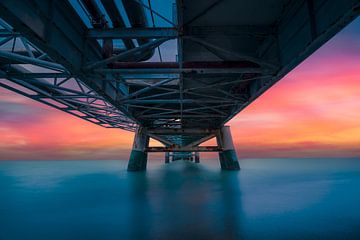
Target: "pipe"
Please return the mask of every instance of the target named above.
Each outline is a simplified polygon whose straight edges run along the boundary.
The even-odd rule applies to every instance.
[[[147,27],[149,26],[144,9],[144,8],[139,2],[132,0],[122,0],[123,5],[128,17],[130,23],[133,28],[140,28]],[[146,51],[140,60],[141,61],[145,61],[151,58],[154,54],[155,49],[151,49],[151,50]],[[136,39],[139,45],[143,45],[149,42],[149,39],[145,38],[139,38],[137,39]]]
[[[109,16],[114,28],[124,28],[126,27],[123,19],[120,13],[119,12],[114,0],[101,0],[101,2],[103,5],[108,15]],[[132,40],[130,39],[123,39],[124,44],[126,48],[127,49],[131,49],[135,47],[135,46]],[[114,48],[114,54],[116,54]]]
[[[131,26],[135,28],[140,27],[147,27],[148,25],[144,8],[141,4],[133,0],[122,0],[124,7],[129,19]],[[103,29],[110,28],[103,14],[99,8],[95,0],[81,0],[92,18],[92,23],[93,27],[98,29],[105,28]],[[135,47],[134,42],[130,39],[123,40],[126,50],[118,49],[113,48],[113,39],[103,39],[102,54],[103,58],[106,59],[111,57],[115,54],[119,54]],[[125,24],[113,0],[101,0],[102,3],[114,26],[115,27],[125,27]],[[153,56],[155,50],[153,48],[142,53],[137,53],[122,61],[145,61],[149,59]],[[137,41],[140,46],[145,44],[149,42],[149,39],[145,38],[138,38]]]
[[[92,20],[92,24],[94,28],[100,29],[104,29],[109,28],[108,24],[105,18],[105,17],[99,8],[95,0],[82,0],[83,3],[88,12],[91,16]],[[103,58],[105,59],[111,57],[113,53],[113,40],[111,39],[103,39],[102,54]]]
[[[143,45],[133,49],[127,51],[117,55],[115,55],[109,58],[93,63],[90,64],[85,67],[88,69],[95,68],[100,66],[108,64],[113,63],[120,60],[125,60],[134,55],[135,53],[140,52],[146,51],[149,49],[153,49],[158,46],[162,43],[168,40],[169,39],[159,39],[147,43]]]

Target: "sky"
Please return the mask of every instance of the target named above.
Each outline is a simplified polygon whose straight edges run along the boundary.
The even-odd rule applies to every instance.
[[[231,127],[233,139],[239,158],[313,157],[360,157],[360,22],[358,18],[318,50],[228,123]],[[22,96],[4,89],[0,88],[0,160],[23,160],[30,159],[49,160],[118,159],[124,160],[128,159],[133,139],[133,133],[118,129],[107,129],[85,121]],[[203,157],[214,158],[213,153]],[[214,145],[215,141],[211,140],[207,144]]]

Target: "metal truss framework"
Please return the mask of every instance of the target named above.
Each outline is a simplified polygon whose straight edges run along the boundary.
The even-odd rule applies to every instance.
[[[355,0],[331,0],[268,1],[269,7],[258,10],[259,15],[247,16],[246,7],[242,10],[240,1],[176,1],[174,8],[175,22],[171,21],[140,0],[121,0],[126,16],[118,10],[114,0],[88,0],[68,1],[32,0],[17,1],[2,0],[0,6],[0,63],[1,86],[101,126],[135,131],[139,126],[148,129],[149,136],[162,142],[166,147],[159,149],[148,149],[152,151],[184,150],[193,152],[207,150],[197,145],[215,136],[213,131],[218,129],[257,98],[346,25],[359,14],[359,2]],[[163,62],[160,49],[168,40],[177,40],[177,61]],[[168,27],[155,27],[154,16],[167,23]],[[151,12],[152,25],[146,22],[144,11]],[[230,10],[235,7],[242,11],[233,17]],[[258,9],[258,0],[246,6]],[[114,47],[115,41],[121,41],[124,46],[119,48]],[[152,59],[156,48],[161,59]],[[83,15],[89,16],[89,27],[84,22]],[[130,27],[125,23],[124,18],[129,20]],[[220,149],[210,147],[214,152]],[[222,19],[213,18],[214,14]],[[248,18],[242,19],[242,14]]]
[[[125,130],[134,131],[137,125],[120,111],[108,102],[98,93],[91,89],[77,78],[70,73],[62,66],[52,61],[49,56],[12,29],[5,21],[0,21],[0,35],[2,39],[0,42],[0,58],[6,59],[6,65],[5,63],[0,71],[0,76],[7,79],[0,79],[0,86],[30,98],[88,121],[107,128],[120,128]]]

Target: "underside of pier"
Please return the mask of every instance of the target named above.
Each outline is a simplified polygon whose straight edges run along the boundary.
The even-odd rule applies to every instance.
[[[148,152],[165,152],[165,163],[182,159],[199,162],[199,152],[218,152],[221,168],[225,170],[239,170],[239,165],[229,126],[225,124],[359,15],[360,4],[358,0],[205,0],[178,0],[173,4],[164,0],[168,13],[153,6],[151,1],[133,0],[25,0],[21,1],[1,0],[0,5],[0,86],[106,128],[119,128],[136,133],[128,167],[129,171],[145,170]],[[199,146],[204,142],[215,137],[217,141],[217,146]],[[164,147],[149,147],[149,137],[162,143]],[[171,57],[164,55],[171,50],[175,53]]]

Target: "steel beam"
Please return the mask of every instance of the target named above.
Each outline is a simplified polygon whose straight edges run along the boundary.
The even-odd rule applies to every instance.
[[[5,59],[13,60],[24,63],[31,64],[51,69],[60,71],[64,71],[66,70],[62,65],[52,62],[46,61],[32,57],[30,57],[14,53],[10,52],[2,51],[0,51],[0,57],[7,58]]]
[[[152,128],[148,129],[148,131],[149,133],[161,135],[171,135],[184,134],[189,135],[214,134],[217,130],[212,129],[198,128],[194,129],[184,128],[173,129],[165,128],[157,128],[153,129]]]
[[[198,140],[195,141],[190,144],[189,144],[185,147],[194,147],[200,145],[200,144],[213,138],[214,136],[215,138],[215,133],[213,134],[211,134],[207,136],[203,137]]]
[[[222,148],[217,146],[206,146],[188,147],[170,146],[168,147],[150,147],[146,148],[146,152],[218,152],[222,151]]]
[[[89,29],[87,36],[87,38],[104,39],[127,39],[146,38],[150,39],[159,38],[174,38],[178,37],[178,31],[174,28],[113,28],[111,29]]]
[[[120,28],[98,29],[89,29],[87,34],[87,38],[104,39],[110,38],[111,39],[127,39],[146,38],[150,39],[157,38],[175,38],[185,36],[215,36],[241,36],[245,35],[262,36],[267,37],[270,35],[274,35],[276,32],[273,26],[265,26],[243,25],[237,25],[233,26],[187,26],[179,34],[179,29],[171,27],[167,28],[165,27],[131,28]]]
[[[12,78],[28,79],[41,78],[59,78],[57,79],[66,78],[72,78],[77,77],[66,72],[57,73],[53,73],[47,72],[48,73],[43,73],[37,72],[39,73],[31,72],[10,72],[6,73],[7,77]],[[0,54],[2,53],[0,50]]]
[[[148,99],[144,100],[134,99],[130,99],[122,101],[129,104],[154,104],[163,103],[170,104],[189,103],[187,104],[196,103],[210,103],[208,104],[215,103],[219,104],[226,103],[234,103],[234,101],[233,99],[225,100],[218,100],[198,99]],[[240,100],[239,103],[241,103]]]
[[[146,119],[180,119],[181,117],[189,119],[196,119],[201,118],[199,119],[207,120],[210,118],[224,118],[228,115],[212,114],[207,114],[205,113],[200,115],[192,114],[186,114],[180,115],[182,114],[163,115],[159,116],[155,114],[153,115],[144,115],[140,116],[141,118]]]
[[[142,89],[135,92],[131,93],[120,99],[120,101],[126,100],[137,96],[147,92],[153,89],[163,85],[169,82],[174,81],[174,79],[173,78],[169,78],[158,82]]]
[[[202,75],[208,77],[219,77],[222,75],[238,75],[246,73],[267,73],[267,71],[263,69],[257,68],[231,68],[233,69],[227,68],[164,68],[158,67],[160,68],[126,68],[112,69],[106,68],[94,69],[94,73],[109,74],[118,74],[127,75],[136,74],[145,76],[149,74],[186,74],[197,75],[201,76]]]

